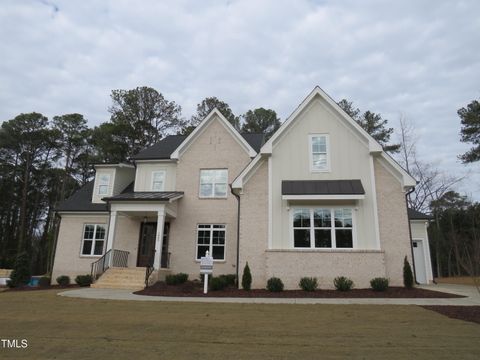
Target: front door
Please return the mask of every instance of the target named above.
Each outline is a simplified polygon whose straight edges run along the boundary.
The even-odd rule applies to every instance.
[[[147,223],[145,222],[141,224],[140,236],[138,248],[137,266],[142,267],[153,266],[153,263],[152,263],[155,251],[155,243],[156,235],[157,223]]]
[[[169,229],[170,225],[167,221],[164,225],[163,242],[162,247],[161,268],[169,268],[169,251],[168,253],[169,245]]]
[[[415,239],[417,240],[413,240],[413,247],[415,266],[415,273],[417,282],[421,284],[427,284],[426,271],[424,250],[423,247],[423,241],[421,240]]]

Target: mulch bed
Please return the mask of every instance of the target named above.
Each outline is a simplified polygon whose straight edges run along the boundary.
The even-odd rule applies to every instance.
[[[72,284],[67,286],[53,285],[44,287],[38,286],[33,287],[31,286],[24,286],[12,288],[8,288],[3,291],[9,291],[26,291],[47,290],[51,290],[55,289],[59,290],[66,289],[77,288],[80,286],[76,284]]]
[[[205,295],[203,292],[203,285],[199,282],[189,281],[180,285],[168,285],[163,282],[158,282],[146,289],[135,292],[135,294],[153,296],[192,297],[220,297],[273,298],[460,298],[464,296],[416,288],[410,289],[406,289],[402,287],[390,287],[387,291],[381,292],[374,291],[370,289],[355,289],[345,292],[334,290],[318,290],[311,292],[300,290],[287,290],[280,292],[271,292],[265,289],[256,289],[248,291],[243,290],[232,287],[218,291],[210,291]]]
[[[422,306],[423,308],[437,312],[450,318],[462,320],[476,323],[480,324],[480,306],[440,306],[437,305],[433,306]]]

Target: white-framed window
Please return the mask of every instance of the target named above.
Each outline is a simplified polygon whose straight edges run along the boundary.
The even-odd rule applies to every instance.
[[[98,174],[98,195],[106,195],[109,193],[110,179],[110,174]]]
[[[196,255],[196,259],[199,260],[204,256],[208,249],[210,256],[212,256],[214,260],[225,260],[225,244],[226,226],[222,224],[198,224],[197,229]]]
[[[293,248],[329,248],[333,249],[344,248],[354,248],[354,229],[353,208],[347,208],[309,207],[303,207],[301,208],[293,208],[292,220],[291,220],[293,243]]]
[[[228,169],[201,169],[200,172],[200,180],[199,197],[204,198],[227,198],[228,173]]]
[[[328,134],[313,134],[309,136],[309,142],[310,164],[310,168],[312,172],[326,172],[330,171],[330,167],[329,138]]]
[[[81,251],[81,255],[86,256],[99,256],[103,255],[105,246],[106,230],[106,224],[85,224],[83,230],[82,246]]]
[[[152,191],[164,191],[165,181],[166,172],[163,170],[159,171],[153,171],[152,174],[152,183],[151,187]]]

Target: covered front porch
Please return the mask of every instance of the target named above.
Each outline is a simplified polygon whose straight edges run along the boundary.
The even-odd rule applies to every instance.
[[[106,199],[110,207],[110,212],[106,246],[104,256],[92,264],[92,276],[96,280],[109,268],[129,268],[133,270],[127,275],[131,277],[136,273],[138,278],[141,272],[146,282],[150,276],[155,280],[160,276],[165,276],[170,267],[169,236],[170,225],[177,216],[177,201],[184,195],[179,192],[164,192],[160,193],[148,193],[151,197],[137,197],[127,198],[120,196]],[[124,270],[123,274],[128,274]]]

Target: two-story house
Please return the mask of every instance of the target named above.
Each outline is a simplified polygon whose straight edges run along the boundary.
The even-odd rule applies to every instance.
[[[251,267],[254,288],[264,288],[268,277],[280,277],[288,288],[297,288],[301,276],[316,276],[322,287],[331,287],[333,278],[342,275],[352,278],[357,287],[367,287],[372,277],[388,277],[393,285],[401,285],[403,260],[406,255],[411,262],[413,253],[406,202],[406,193],[415,186],[415,180],[382,150],[381,146],[352,119],[317,86],[265,144],[261,134],[240,134],[217,110],[213,110],[189,136],[169,136],[134,156],[129,164],[95,164],[95,178],[56,209],[61,218],[52,279],[64,274],[71,276],[93,272],[99,279],[96,286],[141,287],[147,273],[150,282],[161,279],[168,273],[187,272],[191,278],[199,278],[199,259],[208,251],[214,257],[214,274],[241,274],[247,261]],[[427,283],[431,279],[430,262],[425,255],[424,264]],[[428,239],[422,243],[428,250]]]

